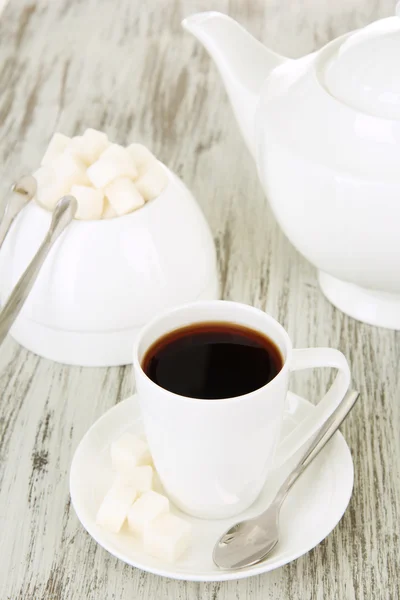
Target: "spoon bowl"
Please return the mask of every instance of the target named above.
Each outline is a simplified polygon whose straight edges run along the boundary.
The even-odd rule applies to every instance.
[[[250,566],[259,562],[269,554],[275,547],[278,542],[279,530],[279,507],[272,503],[264,514],[265,518],[262,520],[258,517],[237,523],[226,531],[214,547],[213,556],[214,563],[222,569],[238,569],[246,566]]]
[[[279,542],[279,516],[281,507],[288,493],[294,484],[304,471],[335,433],[354,405],[360,393],[353,390],[349,390],[337,408],[322,426],[305,450],[294,468],[285,479],[272,502],[264,512],[253,518],[237,523],[231,527],[220,537],[213,550],[213,561],[220,569],[233,570],[251,566],[258,563],[267,557]]]

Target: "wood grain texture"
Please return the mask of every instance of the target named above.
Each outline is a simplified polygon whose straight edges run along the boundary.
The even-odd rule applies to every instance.
[[[86,430],[103,412],[132,392],[131,368],[83,369],[57,365],[28,353],[9,338],[0,351],[0,600],[98,600],[102,599],[243,600],[397,600],[399,596],[400,549],[399,536],[400,510],[400,334],[358,323],[334,309],[319,292],[315,271],[292,247],[277,226],[261,190],[253,164],[243,144],[214,65],[198,43],[181,29],[180,20],[189,13],[211,8],[231,14],[273,49],[294,58],[319,47],[337,35],[394,12],[393,0],[213,0],[150,0],[145,3],[138,0],[9,0],[0,20],[0,194],[4,194],[12,179],[35,168],[54,129],[72,135],[89,126],[103,129],[119,143],[137,140],[149,145],[193,190],[211,225],[216,241],[224,297],[253,304],[271,313],[287,328],[296,346],[330,345],[341,349],[351,362],[355,387],[361,390],[362,399],[342,429],[354,455],[355,489],[348,511],[334,532],[313,551],[291,564],[272,573],[239,582],[208,584],[176,582],[141,572],[124,565],[98,547],[82,529],[69,503],[68,474],[73,453]],[[330,379],[329,371],[296,376],[294,390],[313,399],[320,395]]]

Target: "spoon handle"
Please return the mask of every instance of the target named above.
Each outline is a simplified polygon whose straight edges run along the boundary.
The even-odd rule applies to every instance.
[[[280,506],[291,488],[300,476],[330,439],[337,430],[352,408],[359,397],[359,391],[349,390],[346,394],[341,403],[327,420],[309,444],[295,467],[285,480],[279,489],[273,504]]]
[[[36,192],[36,181],[33,176],[24,176],[17,183],[13,185],[8,196],[6,201],[1,204],[0,209],[0,249],[15,218],[19,213],[34,196]]]
[[[35,255],[15,286],[0,313],[0,344],[2,343],[24,304],[51,249],[58,238],[72,220],[76,211],[76,199],[70,196],[61,198],[54,211],[49,229],[43,241]]]

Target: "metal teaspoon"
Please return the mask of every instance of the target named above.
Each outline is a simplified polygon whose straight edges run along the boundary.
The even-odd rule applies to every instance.
[[[15,184],[11,187],[9,196],[6,201],[0,208],[0,249],[15,218],[36,193],[37,185],[35,178],[29,175],[23,177]]]
[[[298,462],[279,489],[273,501],[265,511],[256,517],[237,523],[224,533],[214,547],[213,556],[214,563],[222,569],[227,570],[237,569],[254,565],[266,558],[277,544],[279,537],[279,515],[281,507],[290,489],[312,461],[335,433],[354,405],[359,395],[359,391],[349,390],[340,404],[320,429],[306,449]]]
[[[58,201],[52,216],[51,224],[42,244],[15,286],[0,313],[0,344],[2,343],[24,304],[35,282],[43,264],[55,242],[61,234],[73,219],[77,210],[77,200],[72,196],[65,196]]]

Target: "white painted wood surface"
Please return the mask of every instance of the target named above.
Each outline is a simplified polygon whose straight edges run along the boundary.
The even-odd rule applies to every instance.
[[[0,600],[121,600],[137,598],[177,600],[279,599],[304,600],[395,600],[399,598],[400,547],[399,540],[400,506],[400,334],[358,323],[335,310],[319,292],[314,269],[292,248],[277,226],[261,190],[254,167],[243,144],[214,65],[196,41],[179,27],[181,19],[192,12],[212,8],[231,14],[274,50],[295,57],[315,49],[339,34],[394,12],[393,0],[213,0],[154,0],[143,2],[136,0],[9,0],[0,20],[0,191],[2,195],[15,177],[36,167],[53,129],[74,135],[87,126],[101,128],[121,144],[139,139],[150,146],[193,189],[213,229],[217,246],[224,297],[253,304],[267,310],[287,327],[296,346],[329,345],[340,348],[351,361],[355,387],[361,390],[362,399],[342,429],[355,457],[355,490],[348,510],[336,530],[314,550],[290,565],[264,576],[223,584],[203,584],[176,582],[143,573],[122,564],[97,546],[82,529],[69,503],[68,474],[73,452],[88,427],[108,408],[129,395],[132,389],[131,368],[95,369],[71,368],[40,359],[7,339],[0,352]],[[296,377],[293,388],[313,399],[322,393],[330,374],[322,372]]]

